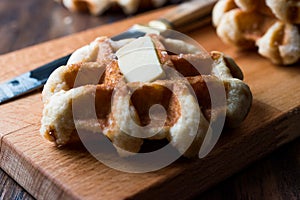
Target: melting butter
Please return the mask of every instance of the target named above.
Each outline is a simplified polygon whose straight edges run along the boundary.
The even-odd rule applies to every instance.
[[[157,54],[155,46],[151,38],[147,36],[141,37],[133,41],[119,49],[116,53],[116,55],[118,58],[118,63],[120,70],[123,74],[128,82],[150,82],[158,79],[164,77],[164,72],[161,65],[159,58]]]

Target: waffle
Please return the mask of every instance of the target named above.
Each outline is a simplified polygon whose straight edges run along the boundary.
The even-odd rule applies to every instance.
[[[271,60],[273,63],[287,65],[295,63],[300,60],[300,33],[299,29],[300,5],[298,1],[283,1],[267,0],[263,1],[247,0],[220,0],[215,6],[213,10],[213,22],[216,27],[218,36],[225,42],[229,44],[232,44],[242,49],[249,49],[257,47],[259,54]]]
[[[242,71],[230,57],[225,56],[220,52],[215,51],[206,56],[193,46],[182,41],[166,38],[156,35],[149,35],[154,43],[161,63],[164,67],[164,71],[179,72],[180,76],[167,77],[151,82],[126,82],[123,75],[120,71],[115,53],[119,48],[134,40],[132,39],[113,41],[106,37],[100,37],[88,45],[74,52],[66,65],[58,68],[50,76],[42,92],[44,107],[41,127],[40,131],[43,137],[59,146],[65,145],[79,140],[76,130],[86,130],[92,133],[104,134],[114,145],[121,155],[128,155],[123,151],[135,153],[140,151],[144,141],[149,140],[154,141],[167,139],[178,151],[188,157],[197,155],[206,133],[209,128],[209,123],[217,119],[222,111],[226,112],[225,126],[230,127],[237,127],[245,118],[251,106],[252,96],[250,89],[242,80],[243,76]],[[217,104],[216,109],[211,110],[211,102],[207,83],[215,90],[225,88],[226,94],[226,104]],[[89,98],[95,99],[95,104],[96,119],[92,119],[86,106]],[[76,129],[73,115],[75,104],[81,108],[80,118],[76,120]],[[151,115],[151,105],[160,104],[166,112],[154,111]],[[142,137],[144,133],[148,138]],[[139,127],[147,128],[143,130]],[[153,125],[148,127],[149,123]]]
[[[55,0],[62,4],[68,9],[75,12],[88,12],[92,14],[93,15],[101,15],[107,10],[111,8],[118,7],[122,9],[125,14],[132,14],[136,12],[140,9],[159,7],[163,6],[169,0],[130,0],[126,1],[122,0]]]

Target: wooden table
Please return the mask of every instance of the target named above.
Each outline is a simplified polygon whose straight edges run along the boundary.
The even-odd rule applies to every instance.
[[[77,32],[104,24],[120,20],[126,17],[121,13],[107,13],[101,17],[92,17],[86,14],[75,14],[69,12],[51,0],[47,1],[31,0],[22,1],[10,0],[2,0],[0,3],[0,19],[1,23],[0,36],[1,40],[0,47],[0,54],[4,54],[18,49]],[[262,160],[252,165],[228,179],[207,191],[199,195],[197,199],[300,199],[300,139],[297,140],[282,147]],[[34,199],[4,172],[0,169],[0,199]]]

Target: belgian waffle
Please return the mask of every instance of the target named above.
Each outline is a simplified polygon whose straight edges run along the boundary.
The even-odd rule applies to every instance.
[[[298,0],[293,1],[269,0],[260,1],[252,0],[220,0],[215,6],[213,10],[213,22],[217,29],[218,36],[226,43],[233,44],[239,48],[246,49],[253,48],[257,46],[259,54],[270,59],[273,63],[286,65],[296,63],[300,58],[300,33],[299,28],[300,4]]]
[[[74,52],[66,65],[59,68],[52,73],[47,82],[42,93],[44,105],[42,124],[40,131],[43,137],[60,146],[79,140],[76,129],[87,130],[91,132],[104,134],[118,148],[118,152],[122,154],[123,150],[134,153],[139,152],[144,140],[139,127],[144,127],[151,123],[155,125],[149,127],[146,134],[150,135],[146,140],[161,140],[166,139],[181,153],[189,157],[197,155],[202,142],[209,127],[209,123],[219,117],[222,110],[226,113],[225,126],[230,127],[236,127],[244,120],[251,106],[252,96],[250,89],[242,80],[243,75],[240,69],[230,57],[225,56],[219,52],[213,52],[207,57],[193,46],[182,41],[166,38],[153,34],[149,36],[155,44],[160,61],[166,71],[170,70],[180,73],[179,77],[167,77],[151,82],[126,82],[123,75],[120,71],[115,53],[119,48],[134,40],[130,39],[118,41],[113,41],[106,37],[100,37],[88,45]],[[91,118],[85,108],[81,110],[80,117],[77,121],[76,128],[73,116],[74,105],[85,105],[88,97],[95,99],[96,120]],[[225,104],[217,105],[215,110],[211,110],[211,101],[207,84],[215,90],[225,87],[226,97]],[[165,109],[165,122],[161,123],[161,112],[156,112],[150,117],[149,112],[150,106],[160,104]],[[157,128],[155,123],[163,126]]]

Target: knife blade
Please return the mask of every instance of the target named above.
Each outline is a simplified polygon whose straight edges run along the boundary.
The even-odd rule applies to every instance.
[[[192,29],[188,27],[195,28],[195,23],[190,23],[195,20],[198,24],[203,25],[209,22],[211,12],[213,7],[217,0],[195,0],[179,5],[174,8],[163,17],[159,19],[149,22],[148,26],[153,30],[153,27],[159,26],[160,30],[171,28],[178,29],[183,26],[185,30]],[[0,84],[0,104],[7,102],[34,91],[43,87],[51,73],[57,68],[61,66],[66,64],[71,54],[65,56],[23,74],[5,82]],[[128,38],[136,38],[146,35],[144,34],[150,30],[145,26],[134,25],[134,26],[126,31],[111,38],[111,39],[115,41]]]
[[[72,54],[67,55],[39,67],[14,78],[1,84],[0,85],[0,104],[4,103],[41,88],[43,87],[51,73],[57,68],[61,66],[66,64],[71,55]],[[115,41],[130,38],[137,38],[145,35],[145,32],[138,30],[134,26],[126,31],[122,33],[110,38]]]

